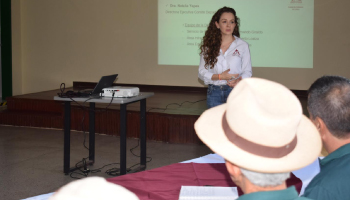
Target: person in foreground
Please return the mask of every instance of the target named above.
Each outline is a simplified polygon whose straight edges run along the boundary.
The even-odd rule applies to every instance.
[[[207,110],[202,114],[195,124],[196,133],[203,142],[216,153],[223,157],[226,161],[226,168],[233,182],[242,189],[244,195],[240,196],[239,200],[259,199],[260,200],[309,199],[305,197],[299,197],[297,192],[294,186],[287,188],[285,180],[289,178],[291,171],[299,169],[312,163],[318,156],[321,151],[322,146],[320,137],[316,128],[308,118],[302,114],[302,108],[298,99],[289,89],[275,82],[257,78],[251,78],[240,81],[228,97],[227,103]]]
[[[323,144],[329,155],[320,161],[320,166],[321,170],[319,174],[315,176],[308,186],[305,190],[304,196],[320,200],[324,200],[328,199],[335,200],[341,200],[350,199],[350,80],[346,78],[338,76],[323,76],[315,81],[310,87],[308,93],[308,109],[311,121],[315,124],[320,134]]]
[[[136,195],[125,188],[119,185],[111,183],[100,177],[87,177],[89,178],[80,179],[69,183],[61,188],[50,197],[49,200],[95,200],[99,199],[108,200],[140,200]]]
[[[233,8],[223,7],[218,10],[213,16],[209,24],[201,43],[200,50],[200,61],[198,73],[198,77],[203,80],[205,85],[208,85],[207,96],[207,106],[210,108],[225,103],[228,96],[234,86],[242,79],[252,77],[252,70],[250,52],[248,43],[240,38],[239,25],[239,19],[236,14],[236,12]]]

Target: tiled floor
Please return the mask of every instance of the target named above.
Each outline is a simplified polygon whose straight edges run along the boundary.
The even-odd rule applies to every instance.
[[[0,126],[0,166],[2,170],[0,172],[0,199],[8,200],[15,199],[21,199],[47,193],[53,192],[63,185],[71,181],[75,180],[68,175],[64,175],[63,170],[63,131],[61,130],[29,128],[25,127]],[[204,145],[194,145],[170,144],[153,141],[147,141],[147,156],[152,157],[152,161],[147,164],[147,169],[151,169],[199,157],[212,152]],[[89,167],[91,170],[99,168],[111,163],[115,163],[119,162],[119,137],[103,135],[96,135],[96,160],[94,165]],[[83,132],[71,132],[71,166],[88,156],[88,151],[83,147],[84,136]],[[119,166],[117,164],[104,167],[101,172],[90,174],[87,176],[99,176],[107,178],[113,177],[106,174],[106,170]],[[139,158],[133,155],[128,150],[127,157],[127,167],[130,167],[139,162]],[[127,140],[127,149],[137,146],[139,140],[131,138]],[[133,152],[138,155],[139,151],[138,147]],[[72,174],[72,176],[83,177],[77,174]],[[86,143],[88,146],[88,135]]]

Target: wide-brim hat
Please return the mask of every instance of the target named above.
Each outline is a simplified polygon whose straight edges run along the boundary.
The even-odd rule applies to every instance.
[[[69,183],[61,188],[50,197],[49,200],[94,200],[98,199],[111,200],[123,199],[124,200],[139,200],[139,198],[133,193],[127,189],[119,185],[109,182],[103,178],[99,177],[87,177],[89,178],[80,179]]]
[[[302,108],[299,100],[289,89],[278,83],[263,79],[257,78],[249,78],[241,80],[230,94],[225,104],[206,110],[195,123],[195,129],[198,136],[208,147],[228,161],[238,166],[255,172],[272,173],[276,173],[289,172],[306,166],[314,161],[318,156],[322,147],[321,139],[316,128],[310,120],[302,114]]]

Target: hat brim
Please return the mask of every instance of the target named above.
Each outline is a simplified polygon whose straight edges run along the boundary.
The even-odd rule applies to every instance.
[[[238,166],[252,171],[266,173],[279,173],[288,172],[302,168],[312,163],[320,154],[322,146],[321,140],[318,132],[316,128],[306,116],[302,115],[302,117],[296,133],[297,137],[297,144],[293,151],[284,157],[278,158],[269,158],[260,156],[244,151],[228,140],[222,127],[222,119],[225,112],[227,104],[224,104],[205,111],[197,121],[195,124],[195,129],[198,136],[204,143],[216,153],[224,158],[228,161]],[[247,123],[248,127],[251,124]]]

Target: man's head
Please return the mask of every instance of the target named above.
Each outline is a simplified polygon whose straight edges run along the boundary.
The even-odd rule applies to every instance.
[[[317,125],[318,120],[322,120],[332,135],[340,139],[345,139],[350,137],[350,80],[346,78],[338,76],[323,76],[315,81],[311,86],[308,91],[308,110],[310,115],[310,119]]]
[[[287,180],[290,176],[290,172],[278,173],[267,173],[257,172],[249,170],[239,167],[236,165],[228,161],[226,161],[226,167],[234,183],[241,188],[244,193],[250,193],[256,191],[264,191],[276,189],[285,189],[286,185],[285,184],[286,178]]]
[[[257,78],[249,78],[241,81],[230,94],[228,98],[227,103],[210,109],[204,112],[200,117],[195,124],[195,129],[197,134],[202,141],[215,152],[226,159],[226,166],[231,176],[233,181],[243,189],[246,178],[255,185],[261,187],[266,187],[280,185],[288,178],[289,172],[303,167],[313,162],[319,155],[321,148],[321,141],[317,130],[310,120],[302,114],[302,109],[299,101],[295,95],[287,88],[275,82]],[[241,176],[244,180],[239,180]]]

